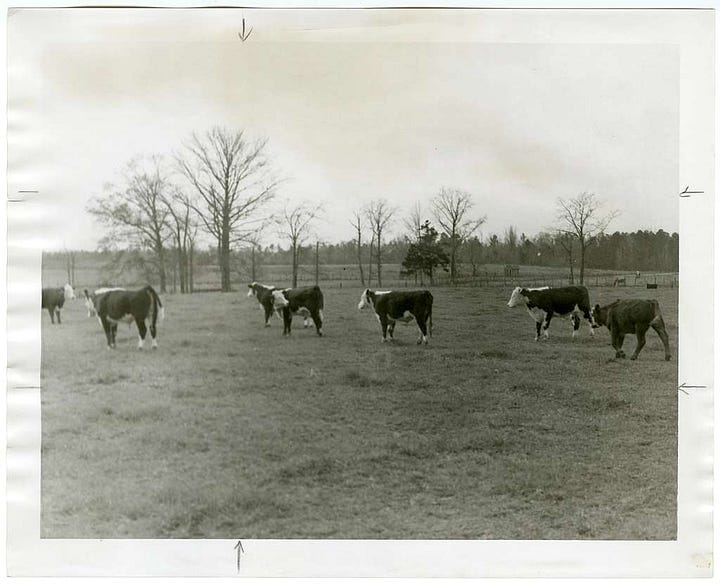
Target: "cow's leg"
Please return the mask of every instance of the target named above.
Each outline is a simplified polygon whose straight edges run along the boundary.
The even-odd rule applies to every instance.
[[[583,318],[588,321],[589,326],[590,330],[590,335],[594,337],[595,333],[594,334],[594,329],[598,327],[597,323],[595,322],[590,309],[583,309]]]
[[[391,341],[394,341],[394,332],[396,324],[396,321],[392,320],[389,320],[388,325],[388,330],[387,328],[388,335]]]
[[[52,307],[50,307],[47,309],[51,319],[51,323],[53,324],[55,323],[54,316],[54,308]]]
[[[271,318],[273,312],[273,308],[272,305],[267,306],[267,305],[262,308],[264,308],[265,318],[265,327],[270,327],[270,322],[269,324],[270,316]]]
[[[290,335],[291,333],[292,314],[289,307],[283,307],[283,320],[284,326],[283,335]]]
[[[108,350],[113,348],[112,332],[111,329],[112,326],[105,316],[100,316],[99,319],[104,331],[106,336]]]
[[[416,344],[422,344],[420,343],[428,344],[427,336],[428,332],[427,327],[427,321],[428,317],[423,314],[416,317],[416,321],[420,330],[421,334]]]
[[[665,360],[668,361],[671,359],[671,355],[670,351],[669,340],[665,327],[663,320],[659,319],[660,320],[654,320],[649,324],[658,334],[663,344],[665,351]]]
[[[574,339],[577,335],[580,325],[580,316],[575,313],[574,312],[571,316],[571,320],[573,327],[573,331],[572,336]]]
[[[144,341],[147,332],[147,328],[144,320],[137,316],[136,315],[135,320],[138,330],[139,339],[138,342],[138,348],[139,350],[143,349]]]
[[[613,330],[611,330],[612,345],[616,352],[616,358],[626,358],[625,354],[622,348],[624,340],[624,334]]]
[[[317,334],[318,336],[322,336],[322,317],[319,311],[314,311],[311,315],[313,321],[315,325]]]
[[[548,311],[545,316],[543,327],[545,340],[549,338],[549,334],[548,329],[553,315],[553,311]]]
[[[110,326],[111,332],[112,344],[112,348],[116,348],[116,336],[118,327],[118,323],[116,321],[115,323],[111,323],[111,328]]]
[[[542,323],[542,321],[536,321],[536,334],[535,341],[538,341],[540,338]]]
[[[152,341],[151,345],[152,349],[157,349],[158,346],[156,338],[157,334],[157,329],[155,324],[154,324],[152,320],[150,322],[149,328],[151,336]]]
[[[648,328],[648,325],[637,323],[635,329],[637,341],[635,349],[630,359],[632,360],[636,360],[640,352],[645,345],[646,341],[646,337],[645,335]]]
[[[58,324],[61,324],[61,311],[59,307],[57,307],[56,310],[56,314],[58,322]]]
[[[382,334],[382,342],[386,342],[387,340],[387,334],[389,322],[386,316],[379,316],[380,324],[381,322]]]

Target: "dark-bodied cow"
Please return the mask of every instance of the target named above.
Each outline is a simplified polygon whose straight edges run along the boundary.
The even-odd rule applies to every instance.
[[[322,336],[324,301],[322,292],[318,286],[299,288],[290,288],[272,291],[274,308],[283,319],[284,326],[283,335],[290,335],[291,331],[292,317],[298,313],[304,317],[304,323],[307,328],[309,322],[307,318],[308,313],[315,324],[317,335]]]
[[[276,288],[273,286],[267,286],[254,282],[248,285],[249,290],[247,297],[255,297],[264,310],[265,318],[265,328],[270,326],[269,320],[272,315],[274,310],[273,299],[273,292]]]
[[[432,335],[432,314],[433,296],[428,290],[406,291],[374,291],[367,289],[362,293],[358,307],[359,311],[369,306],[373,309],[382,329],[382,341],[386,343],[388,334],[392,341],[397,320],[408,324],[414,317],[420,331],[420,335],[416,343],[428,343],[427,337]]]
[[[83,289],[85,307],[86,307],[88,317],[97,316],[96,301],[103,294],[110,291],[121,291],[126,289],[119,287],[106,287],[97,289],[90,295],[87,289]]]
[[[549,338],[548,327],[554,314],[564,317],[570,317],[573,324],[573,338],[577,335],[580,324],[579,312],[588,321],[590,328],[590,334],[594,335],[593,329],[596,325],[592,317],[588,291],[584,286],[568,286],[555,288],[545,287],[533,289],[531,288],[515,287],[506,306],[513,307],[523,303],[536,323],[536,341],[540,339],[541,329],[545,338]]]
[[[149,285],[137,290],[111,289],[101,293],[102,289],[93,294],[94,308],[106,334],[108,348],[113,349],[116,345],[117,326],[120,321],[135,322],[138,328],[138,349],[142,349],[147,331],[146,320],[149,324],[149,328],[152,340],[152,349],[157,348],[157,326],[158,312],[162,320],[164,312],[161,301],[153,288]]]
[[[55,324],[55,316],[59,325],[61,323],[61,309],[63,308],[65,300],[71,300],[75,298],[75,294],[70,284],[65,284],[63,288],[43,288],[41,292],[41,309],[47,309],[50,315],[52,324]]]
[[[651,300],[618,300],[609,305],[602,307],[597,303],[593,309],[592,314],[598,326],[605,325],[610,331],[612,345],[616,352],[616,358],[624,358],[625,354],[622,348],[625,334],[635,334],[637,339],[636,347],[630,359],[635,361],[646,342],[645,334],[650,326],[656,331],[662,341],[665,351],[665,361],[671,360],[669,341],[664,322],[657,300]]]

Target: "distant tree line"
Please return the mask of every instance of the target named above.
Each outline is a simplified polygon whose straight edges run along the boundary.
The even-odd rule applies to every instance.
[[[361,286],[382,286],[383,264],[401,265],[401,275],[432,284],[439,271],[448,272],[450,284],[460,276],[481,274],[485,264],[566,266],[571,281],[583,282],[586,269],[678,271],[678,236],[664,232],[606,233],[617,211],[602,212],[602,201],[589,192],[556,201],[555,223],[534,237],[519,232],[515,226],[508,226],[502,234],[479,235],[487,216],[478,214],[473,194],[458,188],[442,187],[425,205],[417,201],[410,210],[402,210],[380,197],[352,211],[349,218],[331,218],[347,222],[348,240],[338,243],[319,242],[313,225],[321,215],[323,206],[295,200],[273,206],[281,182],[266,153],[267,139],[251,140],[243,131],[215,127],[203,133],[194,133],[172,154],[138,157],[126,163],[118,179],[89,201],[87,209],[106,230],[98,248],[104,253],[103,278],[111,283],[129,270],[159,284],[160,291],[175,290],[185,294],[194,291],[196,266],[216,266],[221,291],[231,291],[232,282],[240,278],[257,279],[263,265],[289,265],[291,285],[296,287],[301,264],[313,264],[318,275],[320,265],[356,265]],[[69,280],[73,282],[77,257],[64,253]]]

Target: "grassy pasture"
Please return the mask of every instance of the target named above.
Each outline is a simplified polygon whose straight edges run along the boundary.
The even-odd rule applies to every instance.
[[[491,288],[434,289],[434,335],[427,347],[416,346],[417,327],[397,325],[395,343],[381,344],[379,326],[371,313],[356,311],[360,287],[326,290],[325,336],[319,339],[296,318],[292,338],[282,338],[280,320],[263,329],[260,306],[243,292],[163,296],[167,317],[159,327],[159,350],[136,351],[137,329],[120,325],[117,350],[108,352],[99,322],[86,317],[81,301],[67,303],[60,327],[42,316],[42,536],[82,538],[201,538],[526,539],[674,539],[676,533],[677,361],[664,362],[661,342],[652,330],[638,361],[615,360],[606,328],[590,339],[585,323],[574,341],[569,321],[553,320],[548,341],[534,342],[534,325],[525,310],[505,307],[510,291]],[[619,297],[658,297],[668,326],[674,359],[677,355],[677,301],[676,290],[591,289],[591,301],[607,302]]]

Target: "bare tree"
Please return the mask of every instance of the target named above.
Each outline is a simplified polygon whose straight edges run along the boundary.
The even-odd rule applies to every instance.
[[[164,199],[170,185],[162,165],[162,159],[158,155],[147,158],[137,158],[130,161],[123,170],[121,186],[115,187],[108,184],[106,194],[92,199],[87,211],[110,230],[103,239],[104,244],[120,245],[124,244],[132,248],[152,251],[159,278],[161,292],[166,292],[166,242],[171,236],[168,226],[169,211]]]
[[[355,231],[355,240],[357,251],[357,258],[361,282],[361,286],[365,287],[365,281],[364,270],[362,260],[362,236],[364,224],[363,219],[363,211],[357,208],[353,213],[350,223]]]
[[[169,213],[168,220],[176,253],[176,264],[179,277],[181,293],[193,293],[193,264],[194,246],[198,229],[190,197],[175,186],[163,199]]]
[[[374,241],[376,251],[376,261],[378,286],[382,286],[382,236],[386,229],[390,224],[396,210],[388,204],[386,200],[374,200],[365,209],[365,213],[371,227],[373,235],[373,242],[371,242],[371,257],[372,255],[372,245]]]
[[[612,211],[604,215],[599,215],[602,202],[597,199],[594,194],[584,192],[574,198],[566,200],[561,198],[557,199],[558,221],[556,231],[560,234],[568,236],[576,240],[578,244],[580,264],[579,271],[579,283],[583,285],[586,254],[589,247],[595,243],[599,235],[603,233],[611,221],[618,215],[618,211]]]
[[[569,268],[569,284],[574,284],[574,253],[573,255],[574,238],[569,234],[559,233],[555,236],[554,240],[561,248],[567,260]]]
[[[411,241],[416,242],[420,241],[422,234],[422,227],[424,223],[422,209],[420,203],[416,202],[413,206],[408,216],[403,219],[403,224],[411,235]]]
[[[221,290],[226,293],[231,287],[230,253],[232,245],[245,239],[257,229],[262,219],[258,213],[273,197],[277,181],[270,176],[268,160],[265,155],[266,140],[248,141],[243,132],[214,127],[201,136],[194,133],[181,154],[175,157],[179,169],[197,191],[200,199],[192,206],[200,219],[202,228],[216,240],[221,276]]]
[[[448,241],[450,252],[450,279],[454,284],[457,274],[456,259],[460,246],[486,221],[485,217],[473,219],[467,217],[474,206],[470,194],[458,189],[442,188],[439,194],[430,202],[436,219]]]
[[[323,206],[317,205],[313,206],[306,202],[302,202],[293,206],[287,203],[276,221],[278,228],[278,233],[280,236],[288,239],[291,247],[292,257],[292,286],[296,288],[297,284],[300,251],[303,245],[311,235],[312,222],[317,218]]]

